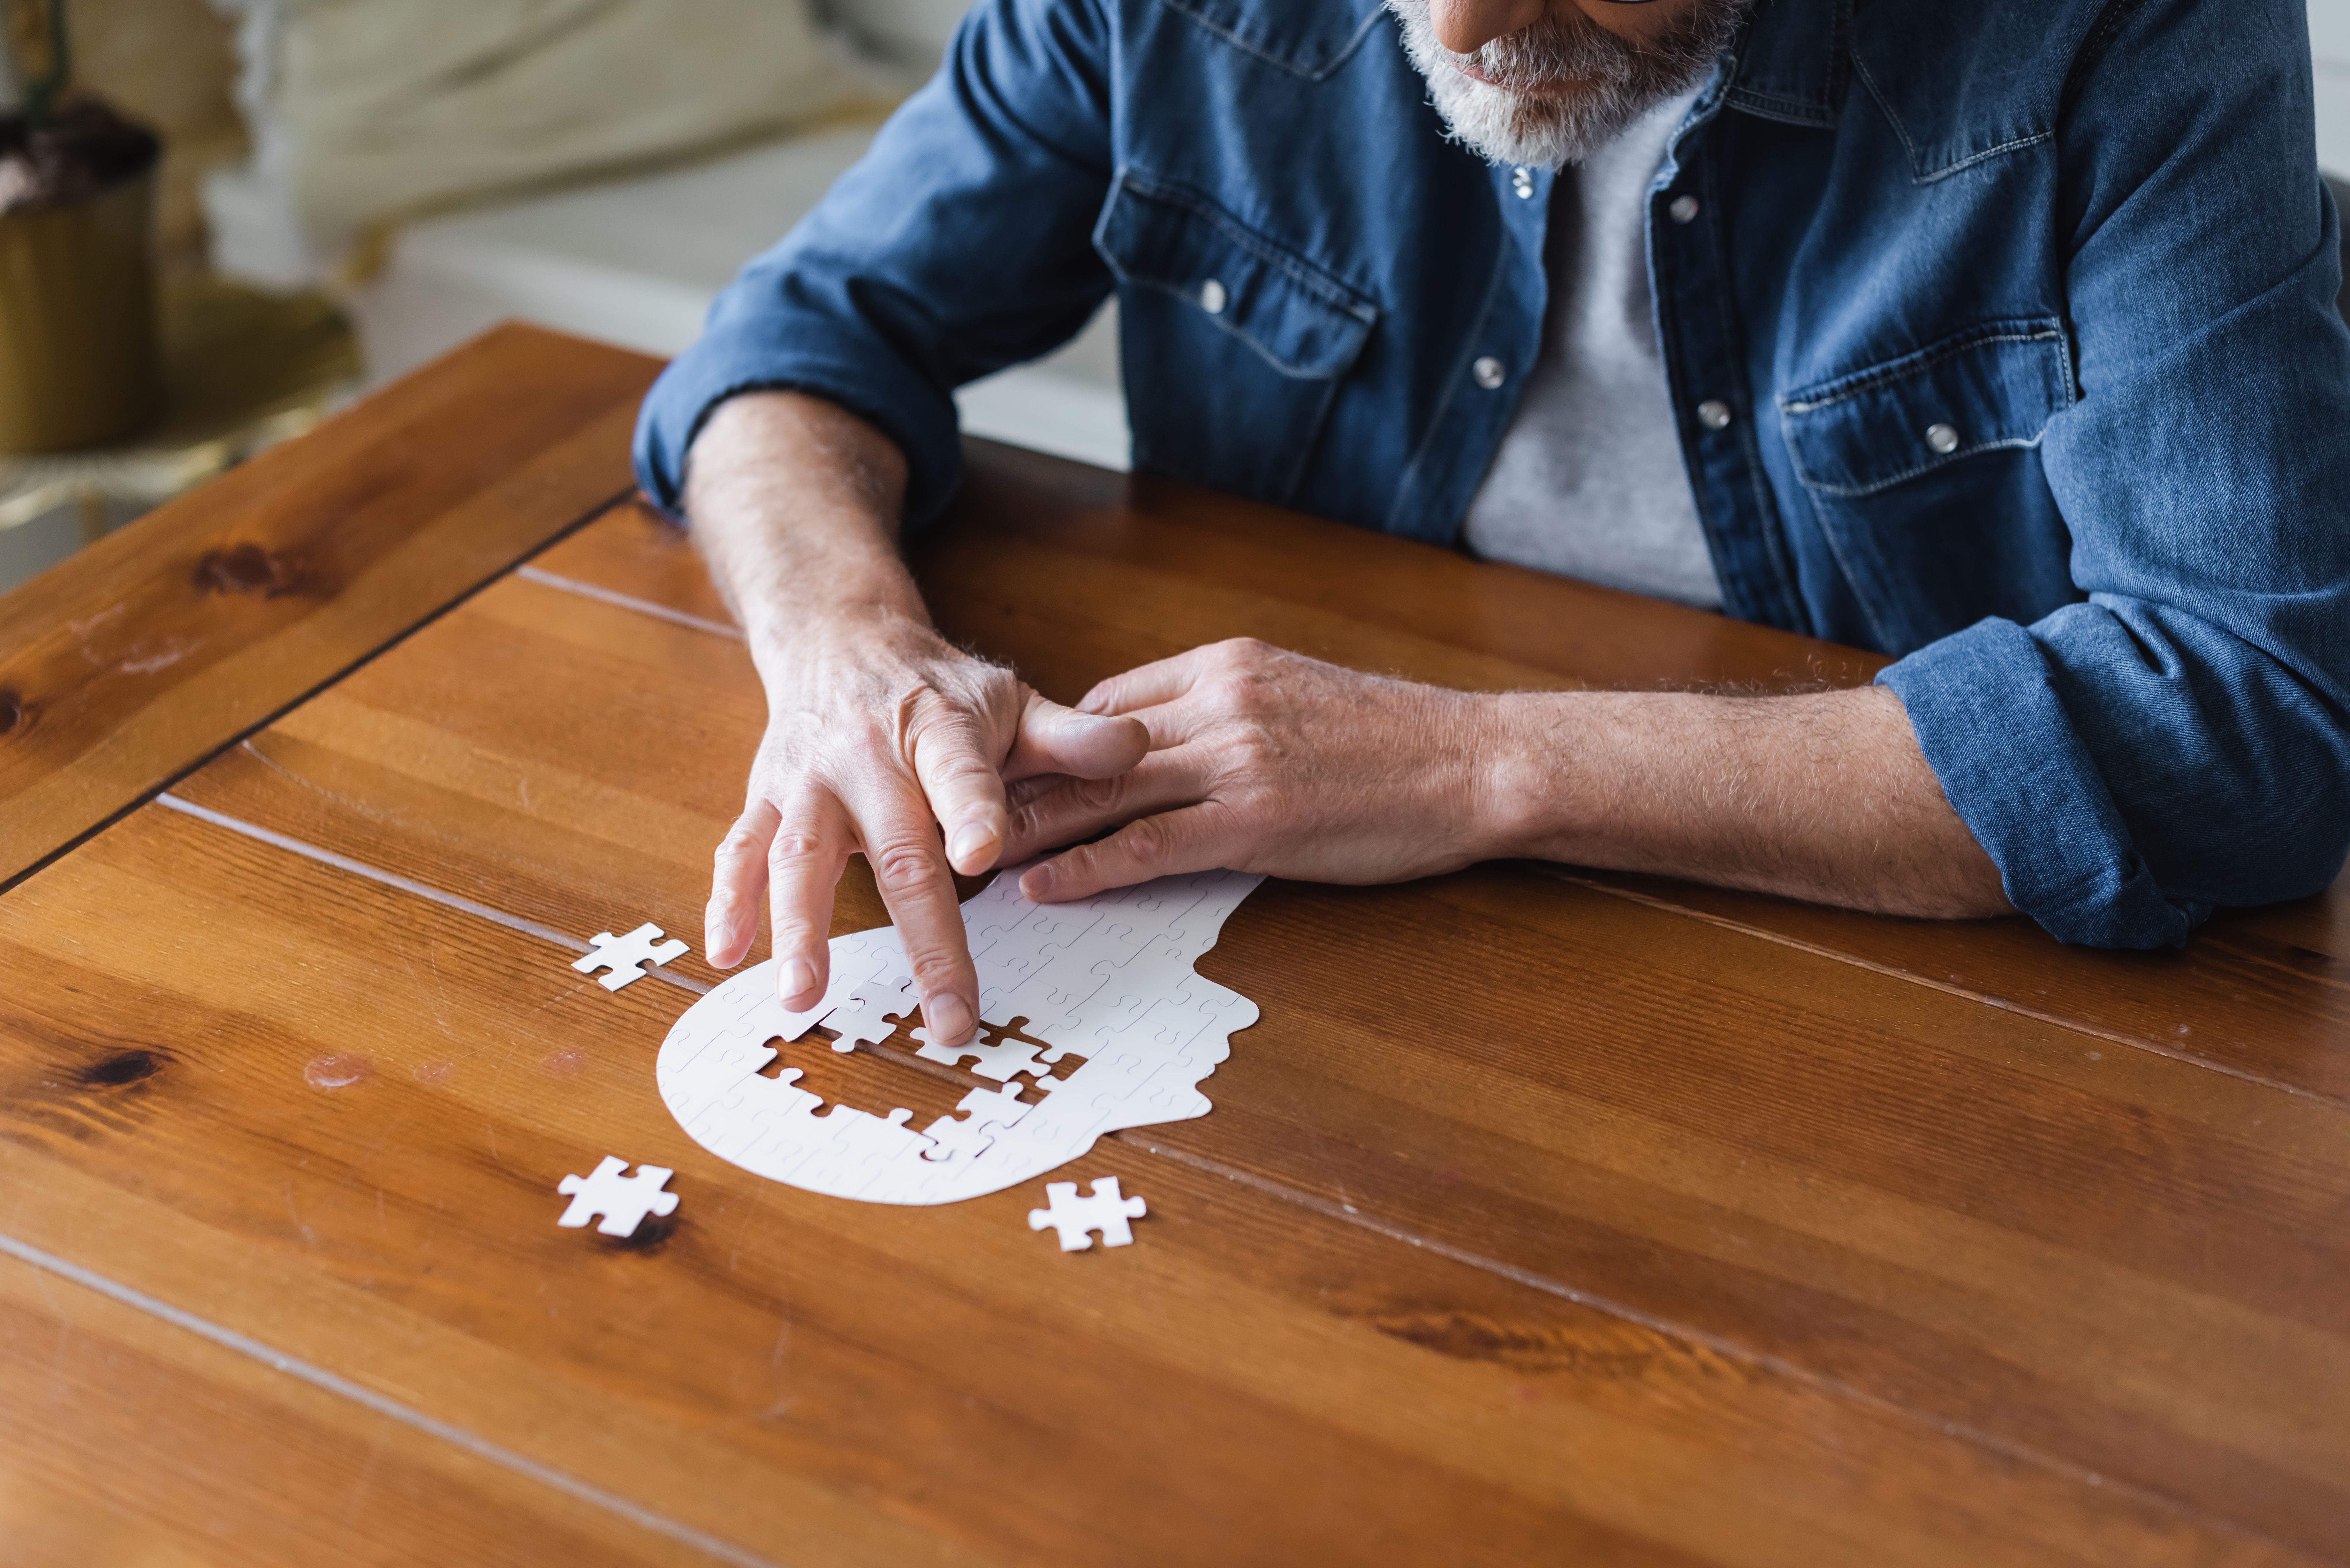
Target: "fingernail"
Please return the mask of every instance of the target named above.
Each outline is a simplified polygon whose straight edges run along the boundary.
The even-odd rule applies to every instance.
[[[994,835],[990,828],[981,823],[969,823],[959,829],[953,837],[950,849],[950,858],[962,863],[984,850],[994,841]]]
[[[1024,895],[1035,901],[1050,891],[1055,879],[1053,866],[1049,862],[1033,868],[1021,878],[1020,888]]]
[[[813,965],[805,959],[795,958],[785,961],[782,966],[778,990],[780,998],[786,999],[802,995],[815,987],[816,974]]]
[[[942,1044],[961,1044],[972,1032],[973,1020],[969,1007],[960,997],[951,992],[936,992],[925,999],[922,1009],[931,1040]]]

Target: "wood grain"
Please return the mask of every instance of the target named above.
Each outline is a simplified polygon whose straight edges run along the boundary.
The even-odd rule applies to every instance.
[[[164,507],[0,598],[0,887],[608,503],[627,490],[626,439],[636,402],[657,368],[651,361],[521,327],[502,328],[319,428]]]
[[[1985,1446],[1896,1408],[1403,1241],[1378,1223],[1129,1143],[1104,1145],[1087,1166],[1150,1197],[1146,1246],[1066,1258],[1020,1222],[1034,1190],[924,1210],[838,1202],[746,1176],[691,1146],[651,1095],[650,1054],[684,993],[650,983],[610,996],[568,971],[567,951],[159,807],[146,808],[0,898],[0,1179],[17,1236],[302,1356],[760,1556],[816,1562],[1586,1562],[1642,1563],[2268,1563],[2319,1560],[2260,1532]],[[551,1226],[555,1179],[608,1149],[676,1168],[681,1211],[624,1243]],[[1277,1002],[1245,1059],[1271,1067],[1305,1033]],[[1219,1120],[1244,1133],[1265,1088],[1218,1074]],[[1465,1200],[1505,1173],[1494,1156],[1471,1163]],[[1344,1133],[1326,1135],[1315,1164],[1347,1170]]]
[[[1877,657],[1539,574],[1479,566],[1455,555],[1243,504],[1167,481],[1126,478],[1013,449],[973,441],[972,491],[919,557],[943,624],[1067,701],[1105,673],[1242,631],[1343,663],[1471,689],[1581,685],[1604,688],[1699,687],[1769,691],[1865,681],[1885,662]],[[2220,909],[2183,951],[2116,952],[2064,948],[2028,920],[1908,922],[1650,877],[1577,870],[1586,884],[1918,981],[2135,1048],[2163,1052],[2288,1090],[2350,1104],[2350,877],[2318,898],[2258,909]],[[558,545],[542,564],[580,583],[722,622],[726,615],[683,534],[648,513],[624,509]]]
[[[707,1563],[707,1553],[596,1510],[341,1396],[312,1386],[78,1282],[6,1256],[0,1262],[0,1552],[14,1568],[88,1568],[93,1564],[217,1564],[220,1568],[436,1563],[481,1564],[539,1560],[585,1565]]]
[[[217,757],[0,895],[0,1231],[356,1383],[475,1446],[383,1441],[380,1542],[425,1541],[415,1490],[452,1477],[451,1532],[510,1509],[533,1559],[650,1561],[698,1539],[737,1563],[2268,1563],[2350,1561],[2350,1106],[2343,1096],[2339,900],[2221,918],[2186,954],[2090,956],[2057,949],[2024,922],[1911,926],[1647,880],[1503,864],[1399,888],[1262,888],[1201,967],[1263,1011],[1209,1084],[1213,1115],[1106,1139],[1083,1164],[1150,1200],[1136,1248],[1066,1257],[1022,1222],[1042,1185],[930,1211],[838,1202],[748,1177],[691,1146],[652,1093],[651,1052],[709,971],[697,955],[613,996],[568,970],[571,941],[646,918],[696,940],[711,848],[735,810],[764,707],[744,651],[682,536],[633,506],[609,512],[444,614],[476,584],[570,525],[498,522],[618,463],[629,358],[507,337],[433,393],[353,414],[336,463],[312,454],[251,498],[297,522],[340,495],[366,524],[356,581],[306,621],[259,590],[232,652],[133,646],[0,741],[0,826],[81,820],[58,802],[115,800],[40,857],[224,746]],[[943,628],[1066,700],[1119,668],[1233,634],[1461,687],[1690,686],[1769,691],[1867,680],[1872,657],[1211,496],[979,445],[969,494],[915,557]],[[188,1392],[183,1444],[218,1434],[224,1529],[260,1561],[351,1489],[367,1407],[326,1407],[94,1301],[29,1305],[0,1266],[0,1319],[27,1343],[68,1316],[107,1349],[65,1453],[94,1457],[150,1387]],[[607,1153],[674,1167],[681,1212],[621,1241],[553,1228],[555,1180]],[[145,593],[172,627],[174,542],[233,514],[185,510],[133,557],[42,601],[44,670],[72,670],[56,629]],[[0,1446],[0,1517],[91,1542],[113,1495],[91,1463]],[[931,1106],[960,1085],[890,1041],[824,1067],[839,1096]],[[168,1560],[212,1540],[158,1511],[121,1539]],[[269,1467],[269,1428],[303,1449],[287,1502],[239,1478]],[[280,661],[317,671],[257,711],[228,701]],[[836,931],[882,919],[861,871],[843,882]],[[457,479],[437,491],[409,471],[428,428]],[[40,1386],[30,1352],[0,1356],[0,1393]],[[280,570],[262,551],[218,560],[238,584]],[[338,462],[392,487],[375,512]]]
[[[1170,1160],[1459,1256],[1496,1277],[1589,1301],[1699,1352],[1784,1373],[2064,1475],[2095,1475],[2326,1552],[2350,1552],[2350,1327],[2331,1303],[2350,1298],[2338,1214],[2350,1210],[2350,1120],[2336,1109],[1865,970],[1507,867],[1402,889],[1266,888],[1243,907],[1202,969],[1265,1009],[1210,1085],[1218,1110],[1203,1121],[1135,1136]],[[190,801],[569,933],[641,917],[690,934],[764,708],[740,643],[535,582],[501,584],[187,782]],[[1348,633],[1388,667],[1412,670],[1412,643],[1360,625]],[[883,919],[861,879],[845,893],[839,929]],[[635,524],[616,515],[562,545],[570,554]],[[496,690],[461,694],[467,670],[501,669]],[[616,754],[581,737],[628,735]]]

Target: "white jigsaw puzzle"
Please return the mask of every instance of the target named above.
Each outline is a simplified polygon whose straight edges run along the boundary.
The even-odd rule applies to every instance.
[[[1049,1209],[1030,1210],[1028,1219],[1031,1231],[1056,1230],[1063,1252],[1087,1250],[1092,1245],[1089,1231],[1099,1231],[1104,1247],[1129,1245],[1133,1239],[1128,1220],[1147,1214],[1143,1198],[1121,1196],[1119,1179],[1112,1176],[1092,1181],[1092,1197],[1078,1199],[1075,1182],[1049,1183],[1046,1188]]]
[[[571,967],[582,973],[591,973],[600,968],[609,971],[598,981],[606,990],[617,992],[647,973],[640,964],[661,965],[690,951],[689,944],[681,940],[662,940],[663,933],[660,927],[646,922],[624,937],[616,937],[608,931],[599,933],[590,940],[595,950],[575,961]]]
[[[952,1116],[916,1132],[902,1109],[882,1116],[824,1101],[796,1085],[797,1069],[762,1077],[783,1044],[802,1040],[817,1024],[837,1031],[837,1050],[888,1037],[887,1016],[913,1013],[912,977],[894,928],[882,927],[832,940],[827,992],[813,1009],[786,1012],[775,996],[773,961],[733,974],[687,1010],[667,1036],[657,1061],[657,1085],[670,1110],[696,1142],[740,1168],[816,1192],[896,1204],[931,1205],[983,1196],[1030,1179],[1082,1156],[1104,1132],[1203,1116],[1211,1106],[1198,1086],[1229,1054],[1231,1034],[1257,1022],[1256,1005],[1192,969],[1260,877],[1222,871],[1169,877],[1071,905],[1037,905],[1019,895],[1014,870],[1004,872],[962,906],[989,1041],[948,1050],[920,1039],[920,1056],[970,1068],[1003,1087],[971,1090]]]
[[[602,1234],[623,1237],[632,1235],[649,1214],[666,1216],[679,1208],[680,1197],[660,1189],[674,1173],[669,1168],[639,1165],[634,1176],[624,1176],[628,1162],[608,1155],[588,1178],[567,1173],[558,1183],[558,1192],[573,1199],[557,1222],[559,1227],[580,1228],[600,1214],[605,1218],[598,1228]]]

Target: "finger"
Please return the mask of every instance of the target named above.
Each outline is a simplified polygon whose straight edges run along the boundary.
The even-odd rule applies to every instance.
[[[755,938],[757,907],[767,882],[767,853],[780,818],[775,807],[764,798],[754,802],[735,821],[714,852],[712,890],[705,912],[705,956],[718,969],[733,968],[743,961]]]
[[[1015,815],[1021,807],[1050,793],[1069,781],[1070,775],[1055,773],[1030,774],[1006,784],[1007,805]]]
[[[1044,850],[1073,843],[1140,817],[1194,804],[1208,793],[1195,748],[1182,747],[1153,753],[1131,771],[1109,780],[1068,780],[1062,787],[1014,808],[1005,860],[1016,863]]]
[[[1203,803],[1135,820],[1107,838],[1072,849],[1026,872],[1019,890],[1033,901],[1047,903],[1080,899],[1107,889],[1130,886],[1160,877],[1222,867],[1239,846],[1233,836],[1228,808],[1214,803]]]
[[[948,861],[967,875],[976,875],[994,863],[1006,834],[1007,810],[1003,782],[990,756],[977,722],[961,711],[951,711],[928,720],[914,737],[911,763],[931,814],[944,833]]]
[[[1164,703],[1190,690],[1219,645],[1205,645],[1107,679],[1091,689],[1076,706],[1081,712],[1114,716]]]
[[[776,825],[765,856],[777,995],[787,1011],[803,1011],[820,1002],[828,981],[828,940],[836,888],[848,853],[848,827],[837,802],[827,794],[796,799],[776,814]]]
[[[912,971],[931,1042],[952,1046],[969,1039],[976,1029],[977,982],[954,886],[927,805],[901,780],[879,784],[850,803],[862,846]]]
[[[1150,749],[1151,736],[1146,726],[1134,719],[1092,714],[1063,706],[1031,691],[1002,776],[1008,782],[1049,773],[1088,778],[1108,777],[1134,766]]]

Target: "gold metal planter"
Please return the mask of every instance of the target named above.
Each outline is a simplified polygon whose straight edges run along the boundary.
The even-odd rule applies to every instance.
[[[139,431],[161,414],[162,397],[151,243],[154,177],[151,170],[89,198],[63,205],[0,215],[0,452],[54,452],[118,441]]]

